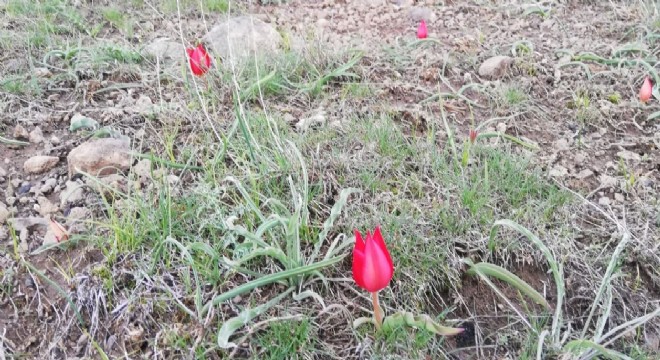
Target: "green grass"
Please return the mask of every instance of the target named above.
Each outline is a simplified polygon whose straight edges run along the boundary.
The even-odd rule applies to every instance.
[[[300,320],[292,320],[274,321],[269,324],[268,328],[256,337],[255,342],[257,346],[260,359],[276,360],[303,359],[307,358],[313,354],[318,350],[316,343],[317,339],[313,323],[307,317]]]
[[[230,0],[202,0],[201,2],[198,0],[180,0],[179,5],[182,11],[200,11],[200,3],[205,12],[223,13],[227,12],[229,8]],[[161,4],[161,8],[166,12],[173,13],[177,12],[177,0],[164,0]],[[232,9],[237,10],[238,4],[232,1]]]
[[[102,9],[102,14],[105,20],[109,22],[110,24],[123,33],[128,37],[132,37],[133,33],[133,24],[132,20],[127,17],[125,12],[120,9],[112,7]]]

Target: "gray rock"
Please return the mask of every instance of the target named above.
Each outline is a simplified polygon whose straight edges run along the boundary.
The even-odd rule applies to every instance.
[[[52,75],[51,71],[47,68],[43,67],[35,67],[33,72],[36,77],[45,78],[52,76]]]
[[[66,223],[69,225],[80,221],[88,218],[92,215],[91,214],[90,210],[85,207],[73,207],[75,208],[71,208],[67,217]]]
[[[38,211],[42,216],[46,216],[52,214],[53,214],[59,211],[59,207],[55,204],[52,203],[48,198],[41,196],[37,199],[39,207]]]
[[[563,177],[567,175],[568,174],[568,170],[564,167],[560,165],[556,165],[550,170],[549,175],[552,177]]]
[[[407,13],[414,22],[419,22],[423,20],[428,23],[435,21],[436,17],[435,13],[429,8],[425,7],[412,7]],[[431,25],[430,23],[426,26]]]
[[[51,170],[59,161],[59,157],[49,156],[40,156],[42,155],[32,157],[25,162],[23,166],[24,171],[29,174],[39,174]]]
[[[478,71],[479,75],[483,77],[492,78],[498,78],[504,75],[509,67],[513,62],[513,58],[506,56],[496,56],[490,58],[483,62]]]
[[[555,142],[553,146],[556,151],[565,151],[570,149],[570,146],[567,139],[562,138],[555,141]]]
[[[229,60],[235,63],[255,55],[273,54],[277,52],[282,41],[282,37],[274,27],[253,16],[239,16],[227,20],[220,23],[212,28],[209,33],[204,36],[202,40],[208,45],[208,49],[214,54],[221,57],[223,64],[229,64]]]
[[[594,175],[593,171],[592,171],[589,169],[584,169],[574,176],[578,179],[585,179]]]
[[[147,159],[141,159],[133,168],[133,172],[142,180],[150,178],[151,174],[151,160]]]
[[[130,145],[130,141],[123,139],[103,138],[90,141],[82,144],[72,150],[67,157],[69,176],[72,176],[77,173],[82,171],[93,176],[103,176],[127,170],[131,167]]]
[[[62,207],[68,203],[74,203],[78,202],[82,200],[84,196],[84,190],[83,186],[75,182],[71,181],[66,181],[66,188],[61,192],[60,197],[60,203]]]
[[[4,224],[7,219],[9,216],[9,211],[4,203],[0,202],[0,224]]]
[[[128,110],[141,115],[145,116],[154,113],[155,108],[153,103],[149,97],[145,95],[140,95],[133,106],[127,109]]]
[[[36,144],[44,142],[44,138],[43,133],[40,127],[37,126],[29,135],[29,141]]]
[[[39,190],[41,194],[47,193],[53,190],[57,184],[57,180],[53,178],[50,178],[46,180],[44,184]]]
[[[2,167],[0,167],[0,177],[6,177],[7,175],[7,171]]]
[[[13,134],[13,137],[18,140],[27,140],[29,139],[29,135],[27,131],[22,125],[19,124],[15,126]]]
[[[157,58],[161,61],[168,62],[177,62],[181,61],[185,59],[185,49],[183,45],[179,42],[172,41],[167,38],[158,38],[148,45],[143,49],[143,53],[150,56]]]
[[[48,220],[40,217],[27,217],[25,218],[11,218],[7,220],[10,225],[17,231],[21,232],[24,230],[30,230],[34,227],[39,226],[49,226]]]

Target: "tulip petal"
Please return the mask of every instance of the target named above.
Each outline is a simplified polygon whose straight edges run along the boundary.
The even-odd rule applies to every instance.
[[[380,226],[377,226],[374,231],[373,237],[376,243],[379,247],[381,250],[386,256],[387,261],[390,267],[393,268],[393,262],[390,254],[383,239],[380,228]]]
[[[364,255],[365,244],[363,240],[361,235],[358,230],[354,230],[355,236],[355,245],[353,251],[353,257],[352,270],[353,278],[357,284],[360,288],[365,288],[365,286],[362,274],[362,269],[364,268],[364,264],[365,254]]]

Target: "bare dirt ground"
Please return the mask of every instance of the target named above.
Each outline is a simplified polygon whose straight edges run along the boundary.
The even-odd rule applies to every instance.
[[[318,1],[261,2],[191,1],[126,1],[0,0],[0,137],[0,359],[148,358],[359,359],[526,359],[657,358],[660,354],[660,133],[659,98],[642,104],[637,96],[644,77],[656,75],[660,53],[660,8],[646,1]],[[424,329],[405,327],[378,334],[368,325],[353,327],[354,319],[371,314],[369,299],[351,280],[351,231],[381,224],[397,270],[389,287],[380,293],[387,314],[402,310],[429,315],[435,322],[466,329],[461,335],[446,338]],[[214,68],[199,79],[189,73],[183,50],[202,38],[214,50],[210,29],[230,18],[249,15],[278,38],[275,48],[235,64],[214,51]],[[470,262],[494,264],[513,273],[539,293],[548,305],[538,304],[510,278],[470,271]],[[71,237],[59,243],[49,225],[50,217],[66,227]],[[421,42],[414,34],[421,19],[426,21],[430,36]],[[73,165],[76,151],[88,161],[82,174]],[[480,137],[471,146],[467,134],[475,127]],[[111,174],[96,176],[106,166]],[[487,66],[498,55],[503,61]]]

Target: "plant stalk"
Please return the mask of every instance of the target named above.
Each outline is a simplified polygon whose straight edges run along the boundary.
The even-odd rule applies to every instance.
[[[376,291],[371,293],[372,297],[372,300],[374,308],[374,316],[377,330],[380,331],[382,326],[383,318],[383,312],[379,304],[378,296],[378,292]]]

